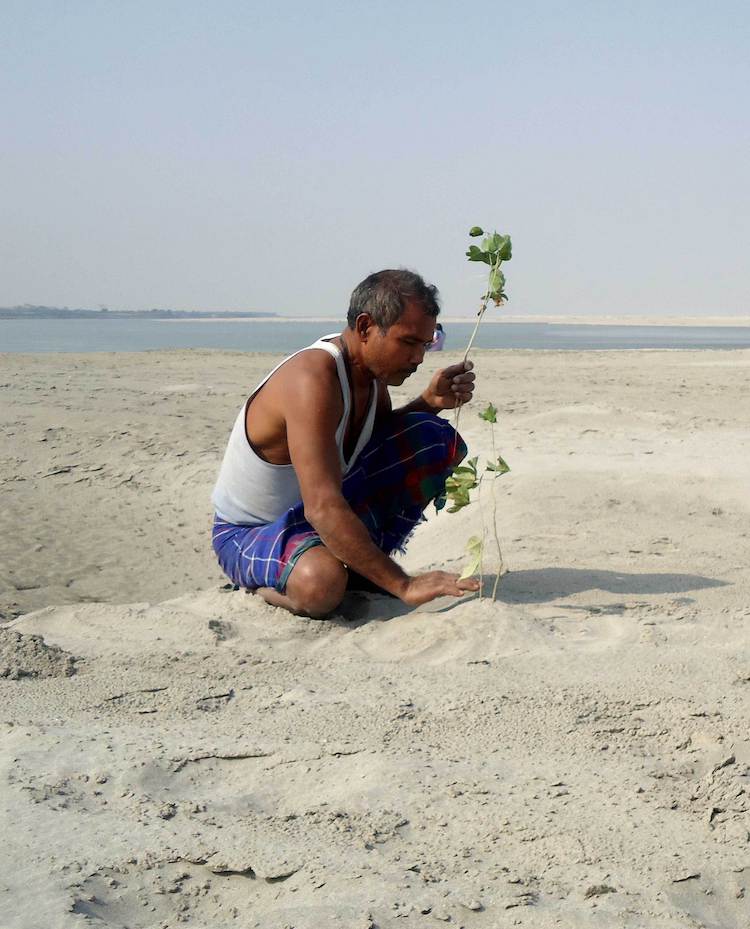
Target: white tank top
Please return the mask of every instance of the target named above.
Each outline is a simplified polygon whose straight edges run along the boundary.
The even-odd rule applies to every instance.
[[[377,404],[377,385],[373,381],[369,406],[361,432],[350,459],[346,461],[344,453],[344,439],[351,411],[350,389],[344,359],[339,348],[327,340],[337,337],[338,333],[320,337],[314,344],[292,354],[278,365],[258,384],[240,410],[233,427],[211,499],[218,516],[231,523],[245,525],[260,525],[270,523],[301,501],[299,483],[292,464],[272,464],[259,457],[251,447],[246,434],[246,415],[248,404],[276,371],[289,360],[304,351],[322,348],[334,357],[341,386],[344,408],[335,434],[343,475],[349,471],[372,434]]]

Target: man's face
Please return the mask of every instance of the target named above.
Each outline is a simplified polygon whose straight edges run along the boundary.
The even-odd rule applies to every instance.
[[[390,386],[400,386],[408,376],[415,372],[423,360],[426,349],[432,342],[435,326],[435,319],[424,311],[421,302],[409,300],[400,319],[383,333],[374,324],[367,329],[367,341],[363,349],[363,355],[370,370],[375,376]]]

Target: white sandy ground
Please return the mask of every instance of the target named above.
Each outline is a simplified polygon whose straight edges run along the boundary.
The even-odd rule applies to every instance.
[[[476,352],[479,402],[461,414],[461,429],[475,453],[489,453],[489,438],[475,411],[490,399],[500,408],[497,442],[514,471],[497,481],[499,524],[509,568],[496,601],[439,601],[417,611],[375,595],[350,594],[337,617],[323,623],[292,617],[241,592],[225,591],[208,547],[209,493],[229,427],[248,387],[270,366],[272,356],[195,351],[135,354],[0,356],[0,606],[10,623],[0,629],[0,925],[5,929],[78,926],[337,929],[556,927],[618,929],[736,928],[750,924],[750,704],[748,483],[750,352]],[[407,568],[456,567],[481,515],[474,504],[457,515],[442,514],[418,529],[405,560]],[[458,356],[429,356],[429,370]]]

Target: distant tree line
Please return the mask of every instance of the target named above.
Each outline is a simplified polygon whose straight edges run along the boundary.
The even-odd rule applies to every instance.
[[[263,312],[242,312],[204,311],[194,312],[166,309],[153,309],[141,311],[111,310],[105,307],[95,310],[78,308],[38,306],[26,304],[21,306],[0,308],[0,319],[27,318],[47,319],[60,318],[66,319],[75,318],[141,318],[145,317],[156,319],[205,317],[210,318],[245,318],[275,316],[279,314]]]

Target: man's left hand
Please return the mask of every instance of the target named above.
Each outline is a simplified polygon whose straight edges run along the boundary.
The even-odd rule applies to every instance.
[[[428,388],[424,392],[422,396],[425,402],[431,407],[438,410],[453,409],[466,403],[472,398],[474,387],[475,375],[472,370],[474,364],[468,360],[438,371],[433,377]]]

